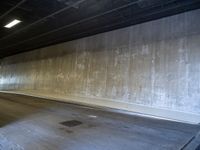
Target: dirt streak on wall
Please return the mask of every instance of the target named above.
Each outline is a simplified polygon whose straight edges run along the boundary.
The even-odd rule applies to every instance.
[[[178,111],[184,111],[188,113],[200,114],[200,18],[200,10],[193,11],[137,25],[72,41],[48,47],[43,48],[9,57],[5,58],[1,60],[0,75],[0,90],[33,91],[43,93],[48,93],[65,96],[69,95],[76,96],[104,98],[110,99],[114,102],[118,102],[148,106],[155,108],[161,108]]]

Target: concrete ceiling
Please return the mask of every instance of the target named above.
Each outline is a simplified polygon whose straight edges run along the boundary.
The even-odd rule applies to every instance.
[[[191,10],[200,8],[200,0],[0,0],[0,58],[31,50],[49,45],[71,40],[100,33],[148,21],[164,17]],[[20,19],[22,23],[10,29],[4,28],[4,25],[14,18]]]

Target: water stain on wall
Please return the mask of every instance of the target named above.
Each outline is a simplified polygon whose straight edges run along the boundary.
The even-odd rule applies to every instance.
[[[200,14],[200,10],[193,11],[149,22],[114,31],[109,32],[69,42],[63,43],[8,57],[1,60],[0,73],[0,90],[32,90],[40,92],[54,93],[63,96],[68,95],[89,97],[108,98],[113,100],[113,102],[118,101],[133,104],[138,104],[158,108],[164,108],[177,111],[185,111],[189,113],[193,113],[200,114],[200,49],[200,22],[199,18]]]

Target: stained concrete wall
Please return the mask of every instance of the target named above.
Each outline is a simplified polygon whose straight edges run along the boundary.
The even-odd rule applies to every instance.
[[[88,103],[112,107],[118,104],[117,109],[126,104],[122,109],[126,109],[129,105],[146,106],[150,108],[160,109],[191,114],[200,115],[200,18],[200,10],[193,11],[149,22],[114,31],[109,32],[69,42],[47,47],[5,58],[1,60],[0,75],[0,90],[9,90],[31,92],[42,95],[54,95],[54,97],[58,97],[62,96],[64,98],[69,96],[78,97],[86,97]],[[90,98],[98,98],[97,102]],[[133,106],[130,110],[135,111]]]

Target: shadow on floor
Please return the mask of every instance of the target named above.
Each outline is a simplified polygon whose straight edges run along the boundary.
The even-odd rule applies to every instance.
[[[14,94],[0,93],[0,128],[9,124],[13,122],[15,122],[24,118],[28,116],[41,111],[47,109],[52,106],[56,104],[54,103],[46,100],[33,97],[21,95]]]

